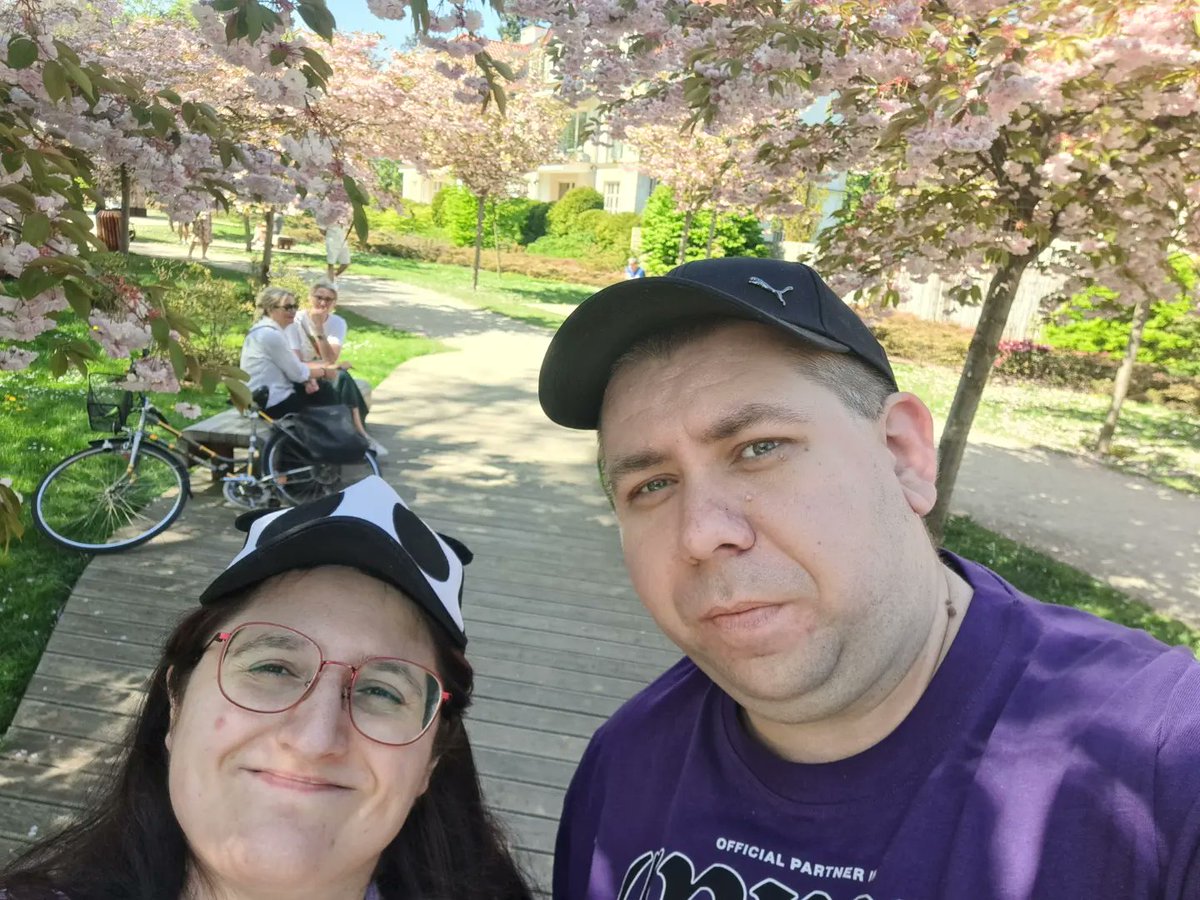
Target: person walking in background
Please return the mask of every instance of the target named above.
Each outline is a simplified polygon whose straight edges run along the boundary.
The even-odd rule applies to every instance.
[[[349,230],[346,226],[340,223],[330,224],[326,230],[325,237],[327,264],[327,280],[336,286],[338,277],[347,269],[351,262],[351,258],[348,240]]]
[[[212,240],[212,212],[208,211],[196,217],[192,226],[191,242],[189,247],[188,258],[191,259],[197,244],[201,246],[201,259],[207,259],[207,253]]]
[[[646,274],[636,257],[630,257],[627,262],[624,272],[624,278],[628,280],[632,279],[645,278]]]

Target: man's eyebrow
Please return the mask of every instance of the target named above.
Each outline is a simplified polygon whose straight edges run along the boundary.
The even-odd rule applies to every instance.
[[[812,419],[809,415],[792,407],[780,404],[762,403],[749,403],[722,416],[703,433],[701,438],[704,443],[715,443],[729,438],[752,426],[763,424],[802,425],[811,423]],[[604,478],[608,485],[612,485],[631,473],[662,465],[668,459],[665,453],[647,448],[621,456],[604,465]]]
[[[610,486],[630,473],[645,470],[662,464],[666,459],[666,455],[660,452],[651,450],[643,450],[620,456],[611,462],[604,465],[604,478]]]
[[[749,427],[763,424],[802,425],[811,424],[812,417],[792,407],[780,404],[762,403],[751,403],[740,407],[724,415],[706,429],[701,438],[706,443],[715,443],[733,437]]]

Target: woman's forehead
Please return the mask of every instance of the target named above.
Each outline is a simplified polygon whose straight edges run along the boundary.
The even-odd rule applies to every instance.
[[[262,618],[302,630],[315,629],[310,636],[320,641],[325,634],[329,640],[344,639],[354,641],[392,641],[401,635],[427,642],[432,640],[428,621],[414,601],[392,585],[353,568],[340,566],[322,566],[313,569],[293,570],[265,580],[254,591],[249,602],[237,618],[243,620]]]

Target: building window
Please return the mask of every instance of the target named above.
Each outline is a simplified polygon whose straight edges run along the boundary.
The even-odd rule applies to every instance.
[[[561,200],[565,195],[565,194],[576,187],[575,182],[570,182],[564,181],[558,183],[557,200]]]
[[[585,141],[588,114],[584,112],[572,114],[560,137],[559,150],[564,153],[571,153],[582,149]]]
[[[620,182],[616,181],[606,181],[603,185],[603,194],[604,210],[609,213],[618,213],[620,192]]]
[[[625,150],[623,142],[619,140],[614,140],[611,144],[609,152],[610,161],[616,162],[621,161],[624,155],[624,150]]]

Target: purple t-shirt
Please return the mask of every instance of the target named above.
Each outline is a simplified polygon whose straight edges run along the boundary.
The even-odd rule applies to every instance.
[[[1185,649],[1170,649],[1145,635],[1074,610],[1033,601],[982,566],[945,554],[976,592],[957,638],[918,705],[890,736],[857,756],[826,764],[793,764],[778,758],[746,733],[734,702],[685,659],[621,708],[595,735],[568,790],[557,842],[553,896],[558,900],[1021,900],[1200,899],[1200,666]]]

